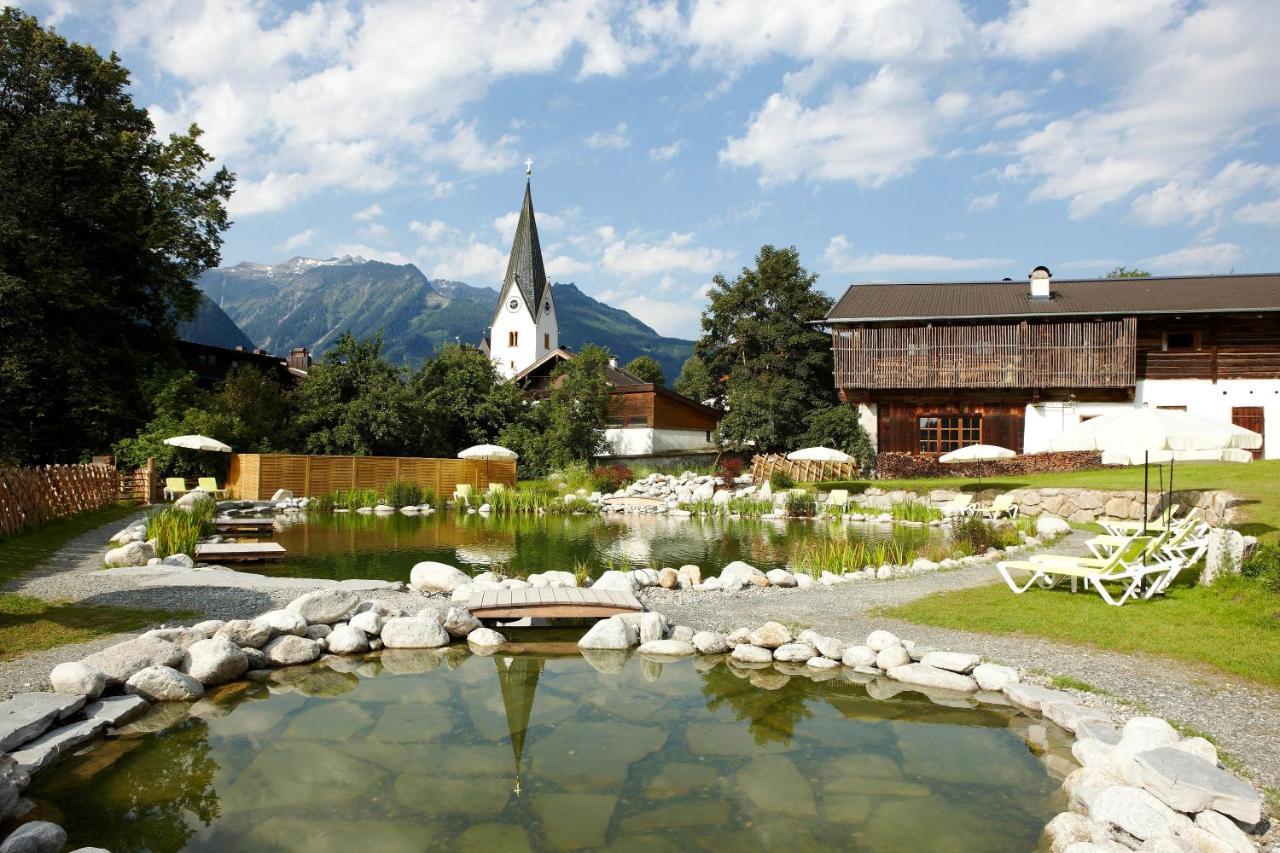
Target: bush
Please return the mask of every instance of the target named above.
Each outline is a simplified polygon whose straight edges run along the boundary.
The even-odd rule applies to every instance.
[[[787,472],[778,470],[771,473],[769,481],[772,490],[776,492],[791,489],[795,484],[794,478]]]
[[[384,490],[384,498],[386,503],[392,507],[399,508],[406,506],[415,506],[423,502],[423,490],[417,483],[399,480],[393,480],[387,484]]]
[[[603,492],[614,492],[636,479],[631,469],[624,465],[615,464],[607,466],[598,466],[591,471],[591,481],[593,490]]]
[[[787,495],[785,502],[785,514],[792,517],[812,517],[815,512],[815,502],[812,496],[807,493],[800,493],[792,492]]]
[[[1003,549],[1021,542],[1020,531],[1016,525],[996,526],[976,516],[957,516],[952,519],[952,541],[957,551],[966,555],[981,555],[991,548]]]
[[[212,520],[216,513],[216,503],[212,497],[205,497],[196,501],[189,509],[172,505],[148,516],[146,537],[157,541],[156,554],[162,558],[181,553],[193,556],[199,539],[212,532]]]
[[[720,458],[717,467],[717,476],[723,479],[727,482],[731,481],[741,475],[745,467],[745,462],[740,456],[726,455]]]
[[[1241,574],[1257,581],[1266,588],[1272,591],[1280,592],[1280,546],[1265,544],[1260,546],[1242,563]]]
[[[800,440],[802,446],[832,447],[852,456],[860,468],[867,469],[875,460],[875,452],[870,438],[862,424],[855,408],[849,405],[838,404],[829,408],[819,410],[810,415],[807,431]]]

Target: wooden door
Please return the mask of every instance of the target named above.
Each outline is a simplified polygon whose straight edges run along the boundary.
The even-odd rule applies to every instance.
[[[1263,458],[1265,447],[1265,420],[1263,407],[1232,407],[1232,420],[1233,424],[1258,433],[1264,437],[1263,445],[1251,452],[1256,460]]]

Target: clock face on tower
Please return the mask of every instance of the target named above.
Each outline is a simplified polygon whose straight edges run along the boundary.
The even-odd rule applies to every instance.
[[[507,304],[507,309],[511,312],[515,312],[519,310],[520,306],[520,302],[518,297],[512,297]]]
[[[544,314],[549,315],[551,310],[551,306],[549,301],[544,304]]]

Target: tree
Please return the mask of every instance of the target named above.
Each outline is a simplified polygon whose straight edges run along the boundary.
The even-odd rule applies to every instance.
[[[683,364],[680,373],[672,387],[676,392],[696,401],[703,402],[712,398],[713,390],[710,374],[704,361],[696,355],[691,355]]]
[[[468,446],[496,441],[499,434],[519,417],[521,410],[521,392],[515,384],[501,381],[491,360],[476,348],[452,343],[446,345],[432,358],[425,362],[413,381],[413,394],[424,402],[434,421],[433,437],[438,440],[428,449],[434,455],[451,456]]]
[[[767,244],[757,253],[755,268],[744,268],[732,282],[717,274],[701,322],[704,334],[695,345],[695,356],[702,360],[709,375],[710,397],[728,403],[729,410],[718,429],[722,443],[731,448],[753,447],[762,451],[788,448],[807,428],[806,420],[814,410],[827,408],[835,402],[830,338],[811,324],[824,318],[831,307],[832,299],[814,289],[817,278],[801,266],[796,248],[779,249]]]
[[[1134,268],[1128,268],[1124,266],[1117,266],[1105,275],[1106,278],[1146,278],[1151,276],[1150,272]]]
[[[855,408],[839,403],[834,406],[813,413],[809,420],[809,427],[802,440],[804,446],[821,446],[834,448],[852,456],[863,469],[871,466],[874,461],[875,453],[869,435],[861,423]]]
[[[629,362],[624,369],[646,382],[661,386],[665,384],[666,380],[661,365],[650,356],[642,355]]]
[[[519,452],[522,471],[535,476],[586,461],[606,448],[605,434],[612,388],[605,378],[605,369],[609,362],[609,352],[597,346],[588,345],[570,359],[557,366],[551,377],[552,389],[544,399],[526,402],[521,418],[503,431],[498,442]]]
[[[197,127],[161,141],[144,109],[135,106],[129,94],[129,74],[114,54],[105,58],[88,46],[71,43],[19,10],[0,11],[0,412],[0,449],[19,462],[66,461],[103,447],[147,421],[152,412],[143,392],[155,364],[171,359],[175,323],[194,314],[198,296],[192,280],[218,261],[234,177],[224,168],[210,173],[211,158],[199,144]]]

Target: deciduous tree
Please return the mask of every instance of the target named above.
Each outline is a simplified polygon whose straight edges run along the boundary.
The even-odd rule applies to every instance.
[[[665,385],[666,379],[661,365],[650,356],[643,355],[637,357],[626,364],[624,369],[646,382],[658,385]]]

